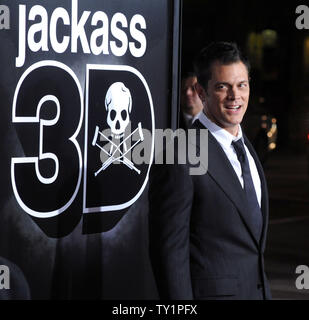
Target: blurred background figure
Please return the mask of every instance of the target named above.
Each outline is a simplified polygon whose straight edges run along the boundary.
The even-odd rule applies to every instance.
[[[181,87],[181,97],[180,104],[181,108],[179,120],[179,127],[185,129],[189,128],[192,124],[198,117],[203,110],[203,104],[201,100],[196,91],[195,87],[197,80],[196,74],[192,71],[185,71],[182,76]]]

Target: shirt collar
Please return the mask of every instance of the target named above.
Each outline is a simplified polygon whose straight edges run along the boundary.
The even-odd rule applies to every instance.
[[[240,124],[239,127],[238,134],[236,137],[228,132],[228,131],[220,127],[209,119],[203,111],[199,116],[199,120],[210,132],[224,149],[230,148],[232,142],[241,139],[242,139],[243,142],[243,135],[242,130]]]
[[[202,109],[200,112],[193,117],[193,116],[184,112],[183,111],[183,116],[187,124],[191,121],[192,124],[196,119],[198,119],[201,113],[202,113]]]

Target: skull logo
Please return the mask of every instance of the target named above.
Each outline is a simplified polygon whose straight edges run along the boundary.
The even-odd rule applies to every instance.
[[[132,107],[132,99],[131,94],[128,88],[121,82],[114,82],[109,88],[106,94],[105,101],[105,107],[108,113],[107,118],[107,123],[111,129],[111,132],[116,135],[116,138],[121,138],[123,135],[128,124],[130,120],[129,117]]]

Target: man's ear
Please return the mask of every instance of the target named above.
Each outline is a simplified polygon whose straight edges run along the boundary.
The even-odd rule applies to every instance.
[[[201,84],[197,82],[195,85],[195,89],[202,102],[205,102],[206,98],[205,100],[206,93],[205,90],[202,85],[199,85]]]

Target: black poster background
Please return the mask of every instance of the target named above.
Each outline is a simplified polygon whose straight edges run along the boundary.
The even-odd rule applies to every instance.
[[[43,219],[29,215],[19,206],[13,193],[11,178],[11,161],[12,157],[37,156],[39,124],[26,124],[12,123],[12,109],[15,89],[23,73],[31,66],[45,60],[56,61],[70,68],[78,79],[83,97],[83,109],[85,106],[86,64],[130,65],[141,73],[149,86],[154,108],[156,128],[164,128],[176,123],[171,117],[171,109],[177,107],[173,95],[177,93],[179,1],[107,0],[78,0],[78,18],[85,11],[91,11],[85,29],[88,40],[94,28],[90,22],[93,12],[104,11],[110,20],[117,11],[123,13],[129,22],[133,15],[140,14],[145,18],[147,28],[143,32],[147,40],[147,48],[145,54],[139,58],[133,57],[129,50],[122,57],[116,57],[112,53],[96,55],[84,53],[79,40],[77,53],[70,53],[70,45],[63,54],[53,52],[49,41],[49,51],[31,52],[27,47],[25,61],[22,67],[15,67],[15,60],[18,55],[19,26],[19,4],[26,4],[26,15],[34,5],[41,5],[47,10],[49,20],[54,9],[62,6],[71,17],[71,0],[36,1],[2,0],[0,5],[7,5],[10,11],[10,28],[0,30],[0,113],[0,175],[1,179],[0,196],[0,255],[16,264],[24,274],[30,288],[32,299],[68,298],[147,299],[157,298],[157,294],[148,257],[147,204],[147,187],[137,201],[130,207],[118,212],[102,213],[93,213],[94,220],[86,219],[82,211],[83,185],[84,178],[82,170],[80,184],[76,196],[70,207],[58,216]],[[48,84],[52,87],[56,96],[60,96],[69,109],[62,112],[58,130],[54,131],[47,127],[43,137],[52,149],[66,150],[59,159],[67,162],[68,172],[72,172],[72,179],[61,181],[61,188],[49,191],[52,196],[46,202],[38,189],[27,186],[28,177],[20,173],[20,182],[27,198],[34,201],[34,206],[51,206],[58,201],[60,206],[67,201],[65,192],[70,189],[72,194],[78,180],[79,165],[71,156],[75,152],[74,148],[61,145],[61,139],[72,123],[78,124],[79,113],[86,111],[78,108],[78,93],[71,90],[72,80],[64,81],[67,75],[57,72],[53,74],[55,68],[47,67],[41,73],[33,74],[35,83],[22,91],[25,96],[19,97],[24,105],[27,100],[25,110],[31,111],[31,104],[40,91],[49,95]],[[84,146],[85,114],[76,140],[80,146],[81,155],[84,162]],[[70,27],[58,22],[57,29],[58,36],[71,35]],[[43,108],[41,112],[45,112],[46,119],[56,117],[56,107],[49,106],[48,112]],[[42,165],[41,170],[50,176],[53,170],[49,171],[50,165]],[[40,19],[32,21],[27,20],[26,30]],[[149,113],[138,116],[149,123]],[[109,41],[114,40],[109,30]],[[130,42],[130,34],[127,27],[126,32]],[[71,100],[75,101],[74,105],[69,104]],[[70,160],[75,161],[70,167]]]

